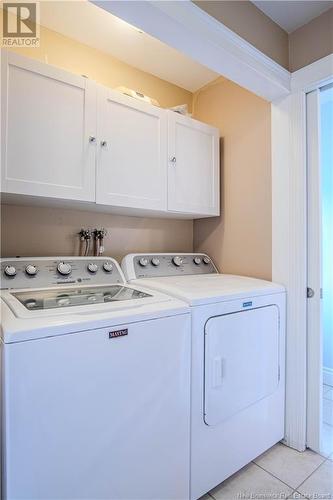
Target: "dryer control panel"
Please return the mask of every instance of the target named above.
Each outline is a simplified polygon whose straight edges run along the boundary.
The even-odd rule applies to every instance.
[[[197,253],[191,254],[187,253],[181,254],[175,254],[169,253],[167,254],[158,253],[154,254],[130,254],[125,257],[122,262],[122,269],[127,280],[143,278],[148,278],[187,275],[210,274],[218,274],[218,271],[211,259],[208,255]]]
[[[115,260],[109,257],[41,257],[39,258],[34,257],[30,258],[21,258],[3,259],[0,261],[1,283],[1,289],[9,289],[40,288],[53,287],[56,285],[74,285],[72,284],[90,285],[123,284],[125,280],[119,265]]]

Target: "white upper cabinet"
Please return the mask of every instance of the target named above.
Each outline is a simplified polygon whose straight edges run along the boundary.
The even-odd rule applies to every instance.
[[[86,78],[74,75],[48,65],[18,55],[14,53],[2,51],[2,191],[9,193],[65,199],[91,201],[95,200],[95,166],[96,144],[93,139],[96,135],[96,86]]]
[[[170,111],[168,111],[168,210],[177,212],[190,213],[197,215],[219,215],[219,135],[217,129],[200,122]]]
[[[98,151],[96,185],[96,202],[100,204],[141,209],[166,210],[167,158],[167,119],[165,110],[137,100],[100,86],[98,101],[98,136],[99,140]]]
[[[19,203],[22,195],[30,196],[30,202],[50,204],[55,200],[60,200],[63,206],[78,206],[77,201],[93,203],[107,211],[131,215],[152,215],[180,218],[197,218],[219,215],[219,135],[217,129],[177,113],[160,108],[111,90],[83,77],[2,49],[1,136],[1,189],[4,201]]]

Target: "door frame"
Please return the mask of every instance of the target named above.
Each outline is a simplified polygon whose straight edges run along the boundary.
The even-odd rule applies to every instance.
[[[306,128],[306,94],[333,81],[333,54],[332,54],[292,74],[291,79],[292,91],[289,96],[272,103],[272,240],[272,280],[285,284],[288,295],[287,320],[287,352],[286,373],[287,377],[286,390],[286,431],[285,440],[286,444],[301,451],[307,447],[307,412],[308,388],[307,377],[308,373],[307,356],[308,351],[307,326],[307,241],[307,151]]]

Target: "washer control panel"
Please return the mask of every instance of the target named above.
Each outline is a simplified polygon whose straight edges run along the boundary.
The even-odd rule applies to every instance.
[[[183,275],[210,274],[217,274],[218,272],[210,257],[204,254],[133,254],[125,257],[123,261],[122,266],[126,279],[161,277]]]
[[[0,262],[1,284],[1,289],[8,289],[39,288],[52,287],[56,285],[85,284],[96,285],[124,283],[124,278],[119,265],[114,259],[107,257],[48,257],[46,258],[25,258],[3,259]]]

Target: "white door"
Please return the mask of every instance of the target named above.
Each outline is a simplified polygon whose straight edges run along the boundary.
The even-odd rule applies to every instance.
[[[219,215],[219,135],[217,129],[171,111],[168,114],[168,210],[177,212],[192,213],[196,215]]]
[[[187,314],[153,320],[5,345],[5,444],[4,456],[6,472],[4,498],[47,499],[179,500],[189,498],[190,376],[190,319]],[[109,331],[128,330],[125,336],[110,338]]]
[[[307,161],[308,193],[308,342],[308,371],[307,446],[316,451],[328,454],[333,452],[333,403],[330,396],[326,396],[326,390],[333,391],[333,270],[332,262],[333,242],[333,168],[333,86],[330,85],[307,94]]]
[[[279,380],[279,347],[280,343],[279,320],[279,311],[277,306],[273,305],[264,307],[220,316],[209,319],[205,327],[205,388],[204,419],[206,424],[214,426],[226,420],[273,393],[278,388]]]
[[[106,88],[101,87],[99,91],[98,124],[98,150],[96,198],[97,203],[101,204],[133,208],[162,210],[166,210],[166,179],[167,157],[167,139],[166,112],[159,108],[124,95]]]
[[[307,407],[307,446],[316,452],[321,452],[322,410],[322,355],[323,351],[322,340],[322,302],[321,298],[322,290],[322,242],[321,179],[320,156],[320,89],[307,94],[307,175],[308,197],[308,294],[307,313],[308,343],[308,372],[307,376],[308,382]]]
[[[2,56],[2,192],[78,200],[95,201],[95,165],[96,145],[94,141],[96,134],[96,86],[87,79],[12,53],[4,51]]]

